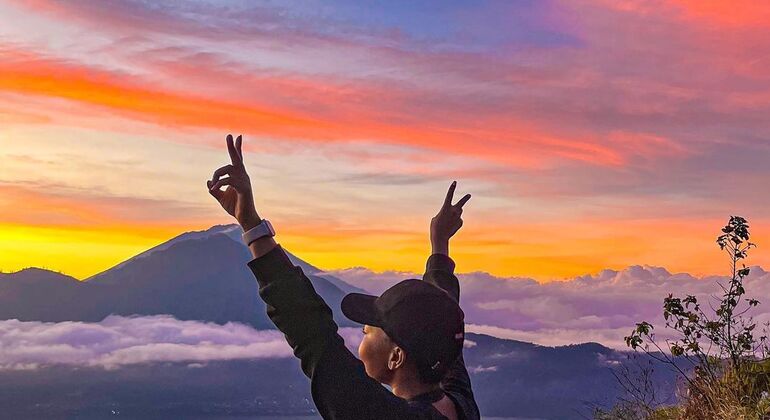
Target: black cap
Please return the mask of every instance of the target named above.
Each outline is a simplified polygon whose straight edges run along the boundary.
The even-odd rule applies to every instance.
[[[464,337],[464,314],[459,305],[447,292],[425,281],[414,279],[408,279],[400,282],[385,291],[379,297],[357,293],[350,293],[342,299],[341,308],[344,315],[353,321],[382,328],[395,343],[406,350],[407,354],[415,356],[419,368],[442,372],[461,354]]]

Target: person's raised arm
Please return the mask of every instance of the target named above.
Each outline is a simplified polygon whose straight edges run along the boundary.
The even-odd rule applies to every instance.
[[[315,290],[312,284],[299,267],[293,265],[284,251],[269,235],[248,244],[254,259],[248,263],[259,285],[259,295],[265,303],[268,316],[278,329],[283,332],[296,357],[300,359],[303,372],[311,379],[311,393],[320,415],[326,419],[354,419],[373,418],[390,420],[403,419],[425,419],[427,415],[419,413],[404,400],[396,396],[367,375],[363,364],[346,348],[343,338],[337,333],[338,327],[332,317],[332,311]],[[227,135],[227,145],[231,163],[216,170],[211,180],[206,181],[209,191],[229,214],[234,216],[245,232],[263,222],[256,210],[249,178],[244,167],[240,135],[234,142],[232,136]],[[219,190],[226,185],[225,191]]]
[[[436,216],[432,218],[430,225],[431,254],[426,264],[426,270],[422,279],[443,289],[459,302],[460,293],[459,282],[454,273],[455,263],[449,256],[449,241],[463,225],[462,215],[463,207],[471,197],[470,193],[463,196],[456,204],[452,204],[453,198],[457,184],[455,180],[450,186],[442,206]],[[462,412],[468,413],[469,420],[479,418],[479,411],[473,394],[469,375],[464,362],[464,358],[461,353],[441,382],[442,389],[449,394],[457,405],[462,407]]]
[[[432,251],[426,265],[426,271],[423,278],[448,292],[453,298],[459,302],[459,284],[454,274],[455,263],[449,256],[449,241],[463,225],[462,215],[463,207],[471,197],[470,193],[463,196],[456,204],[452,204],[454,193],[457,184],[455,180],[450,186],[441,208],[436,216],[432,218],[430,225],[430,239]]]

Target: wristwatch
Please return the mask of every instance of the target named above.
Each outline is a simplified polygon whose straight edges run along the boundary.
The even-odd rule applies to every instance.
[[[242,238],[244,243],[249,246],[251,242],[263,237],[268,236],[272,237],[275,236],[275,232],[271,224],[268,220],[264,219],[263,218],[262,222],[242,234]]]

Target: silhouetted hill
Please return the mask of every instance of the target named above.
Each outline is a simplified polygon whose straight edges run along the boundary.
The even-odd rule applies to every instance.
[[[63,283],[79,282],[73,277],[61,273],[39,268],[31,267],[12,273],[0,273],[0,287],[11,284],[37,284],[42,286],[53,285]]]
[[[62,274],[38,268],[29,268],[13,273],[0,273],[0,319],[18,319],[24,321],[61,321],[71,319],[88,319],[84,312],[78,308],[78,300],[83,295],[83,285],[75,278]]]

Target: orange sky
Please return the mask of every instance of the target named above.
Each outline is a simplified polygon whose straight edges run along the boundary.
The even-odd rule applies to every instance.
[[[374,11],[332,1],[330,17],[300,10],[259,7],[236,13],[201,1],[183,12],[169,5],[150,10],[133,1],[110,8],[99,2],[0,1],[0,271],[39,266],[85,278],[185,231],[232,222],[205,191],[205,179],[227,160],[223,135],[241,132],[260,213],[274,222],[283,245],[315,265],[330,269],[363,266],[376,270],[420,270],[428,251],[427,227],[452,179],[459,180],[458,193],[472,193],[464,227],[451,248],[460,270],[551,280],[643,263],[699,275],[725,271],[713,238],[732,213],[748,218],[759,246],[748,263],[770,266],[770,217],[768,193],[770,145],[770,79],[765,72],[770,45],[768,9],[753,2],[545,2],[474,5],[449,2],[431,10],[390,5]]]

